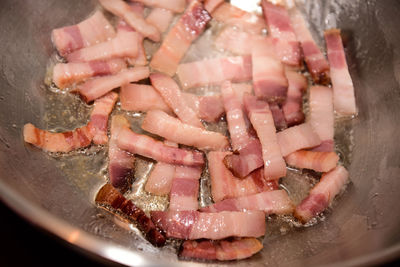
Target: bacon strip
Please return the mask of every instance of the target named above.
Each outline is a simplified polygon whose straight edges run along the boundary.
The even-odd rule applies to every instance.
[[[238,237],[259,237],[265,234],[265,214],[259,211],[237,212],[227,212],[225,211],[217,213],[203,213],[196,211],[151,211],[151,218],[155,224],[165,231],[167,237],[170,237],[182,239],[196,239],[205,238],[215,240],[233,236]]]
[[[323,54],[320,49],[315,42],[310,32],[302,15],[296,8],[292,8],[290,12],[292,24],[295,33],[298,40],[300,41],[302,49],[305,62],[313,80],[317,84],[321,84],[328,85],[330,82],[329,66],[328,62]]]
[[[136,134],[136,133],[128,129],[123,129],[120,133],[117,142],[119,148],[130,152],[134,154],[138,154],[159,161],[161,161],[166,163],[193,166],[200,166],[204,164],[203,154],[200,152],[171,147],[164,144],[163,143],[145,135]]]
[[[52,32],[52,40],[57,50],[62,57],[76,50],[86,47],[94,45],[98,43],[106,41],[114,37],[115,33],[114,29],[101,12],[97,10],[92,16],[76,25],[69,26],[61,28],[55,29]]]
[[[222,102],[221,96],[218,94],[214,95],[198,96],[193,94],[187,93],[182,93],[186,103],[197,115],[201,119],[208,122],[215,122],[221,117],[224,112],[224,108]]]
[[[321,152],[301,150],[292,153],[285,157],[287,164],[299,168],[311,169],[320,172],[327,172],[335,168],[339,160],[338,155],[334,152]]]
[[[320,145],[321,141],[319,137],[313,130],[313,129],[309,123],[304,123],[297,126],[294,126],[277,133],[277,137],[280,148],[283,156],[285,157],[294,152],[298,150],[306,148],[311,148]]]
[[[106,42],[101,43],[88,47],[83,48],[72,53],[67,55],[66,57],[69,62],[85,62],[97,60],[106,60],[114,58],[132,57],[136,57],[138,54],[138,41],[139,35],[135,32],[119,32],[116,37]]]
[[[235,82],[244,82],[252,79],[252,71],[251,56],[238,56],[236,57],[232,57],[208,59],[181,64],[180,63],[177,69],[177,74],[184,89],[206,85],[215,85],[227,80]]]
[[[288,126],[284,115],[283,110],[278,103],[272,102],[273,103],[269,103],[269,107],[272,114],[272,115],[276,129],[277,130],[279,131],[287,128],[287,126]]]
[[[341,166],[337,166],[336,168],[329,172],[322,175],[320,182],[315,185],[311,190],[308,197],[303,200],[296,208],[294,214],[296,218],[305,223],[323,211],[329,206],[336,195],[339,194],[345,184],[348,180],[349,173],[345,168]]]
[[[206,10],[210,13],[212,13],[218,6],[224,2],[224,0],[205,0],[204,2],[204,6]]]
[[[225,28],[220,32],[215,41],[215,45],[218,49],[231,52],[235,54],[242,55],[250,55],[252,50],[253,43],[251,38],[257,38],[252,34],[242,30],[234,26],[230,26]]]
[[[206,130],[183,123],[178,119],[170,116],[164,112],[159,110],[153,110],[148,112],[143,122],[141,127],[145,130],[154,134],[161,136],[170,141],[189,146],[192,146],[202,150],[222,150],[228,147],[229,145],[227,137],[219,133]]]
[[[158,247],[163,246],[165,243],[166,239],[159,229],[157,228],[149,217],[147,217],[143,210],[137,207],[132,201],[127,199],[110,184],[105,184],[99,191],[96,196],[95,200],[97,204],[104,205],[109,208],[116,210],[123,213],[127,218],[136,223],[138,227],[145,235],[149,242]]]
[[[110,91],[123,85],[141,80],[149,76],[149,67],[136,67],[134,68],[128,69],[120,72],[116,74],[92,79],[85,82],[77,87],[78,92],[84,100],[88,103],[100,97]]]
[[[289,65],[297,67],[300,66],[301,61],[301,57],[300,44],[297,40],[296,36],[292,27],[290,19],[288,12],[284,6],[276,5],[273,4],[267,0],[262,0],[261,4],[266,21],[268,26],[269,32],[272,36],[275,49],[279,57],[283,63]]]
[[[99,0],[100,4],[107,10],[117,16],[123,19],[133,28],[138,32],[144,36],[149,38],[155,42],[160,42],[160,34],[157,29],[157,28],[150,24],[145,21],[143,17],[135,12],[131,8],[128,4],[121,0]]]
[[[288,126],[291,126],[299,124],[303,122],[305,117],[303,111],[302,107],[303,97],[303,92],[306,92],[308,84],[306,77],[303,75],[294,71],[286,70],[286,75],[289,84],[286,101],[284,103],[282,107],[283,113]]]
[[[170,76],[174,75],[180,61],[183,57],[193,41],[204,31],[207,24],[211,19],[210,15],[204,8],[201,2],[196,0],[191,2],[183,14],[177,22],[171,29],[166,36],[158,51],[153,56],[150,65],[155,70],[166,73]]]
[[[150,13],[146,18],[146,22],[153,25],[154,26],[158,29],[160,33],[164,33],[168,28],[174,16],[173,12],[167,9],[161,8],[153,8]]]
[[[342,115],[355,115],[357,112],[354,89],[353,83],[349,72],[341,37],[340,30],[336,29],[331,29],[324,32],[327,49],[328,59],[330,64],[330,68],[331,78],[333,89],[333,94],[334,108],[336,112]]]
[[[139,2],[147,6],[167,9],[177,13],[180,13],[184,11],[186,5],[186,1],[184,0],[134,0],[135,2]]]
[[[186,240],[182,245],[181,251],[178,256],[182,259],[190,259],[215,260],[224,261],[245,259],[259,252],[263,247],[262,243],[258,239],[254,238],[239,238],[241,239],[227,240],[219,240],[215,241],[209,240],[203,240],[199,241],[191,240]]]

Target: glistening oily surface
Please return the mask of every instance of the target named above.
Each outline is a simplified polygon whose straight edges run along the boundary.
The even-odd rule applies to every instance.
[[[360,217],[354,216],[354,220],[353,218],[348,224],[345,225],[352,225],[353,223],[353,221],[358,222],[359,222],[359,224],[364,225],[363,222],[365,219],[366,218],[362,216]],[[81,180],[82,179],[77,179],[71,178],[72,181],[74,181],[74,183],[78,184],[78,180],[84,184]],[[361,53],[365,52],[366,54],[366,50],[360,49],[359,50],[358,48],[357,53]],[[332,227],[326,229],[326,231],[331,231],[328,229],[332,229],[332,231],[333,231],[338,228]],[[381,6],[379,10],[379,6],[375,9],[377,10],[376,12],[382,11],[382,7]],[[97,173],[98,169],[97,168],[94,172],[95,176],[99,175]],[[325,7],[329,7],[327,9],[329,10],[331,7],[329,5],[325,5]],[[382,166],[384,166],[388,163],[382,162]],[[384,43],[384,40],[378,40],[379,42]],[[371,5],[373,6],[368,6],[373,9],[375,6]],[[378,199],[379,201],[379,197],[375,197],[374,199]],[[300,256],[294,254],[293,257]],[[349,19],[353,19],[355,18],[349,17]],[[84,174],[88,173],[85,170]],[[366,116],[370,115],[368,112]],[[272,250],[268,250],[270,251],[274,251],[273,248]],[[327,234],[327,232],[323,232],[323,233]],[[297,242],[291,242],[294,244]],[[377,224],[372,224],[372,226],[375,225]],[[314,4],[314,9],[315,7],[315,2]],[[315,14],[319,14],[321,13],[317,13]],[[352,50],[353,52],[356,50]],[[276,251],[275,249],[275,253],[277,253]],[[311,255],[313,254],[311,251]],[[62,120],[63,122],[65,121],[63,120]],[[357,224],[353,224],[356,225],[358,225]],[[316,248],[315,246],[314,250]],[[380,176],[382,177],[381,174]],[[79,175],[78,177],[80,178]],[[86,192],[88,191],[83,191]],[[376,214],[375,217],[376,219]],[[362,228],[364,227],[359,227]],[[349,231],[351,232],[350,229]],[[333,236],[332,234],[331,237]],[[334,4],[336,4],[335,2]],[[316,10],[318,10],[317,8]],[[340,11],[342,11],[341,9]],[[332,17],[331,15],[330,17]],[[358,138],[357,140],[359,140]],[[371,163],[373,163],[372,161]],[[335,212],[337,212],[336,210]],[[283,240],[282,242],[284,242]],[[267,251],[266,253],[268,253]],[[340,15],[340,12],[339,13]],[[353,67],[354,69],[354,66]],[[389,134],[388,135],[389,137]],[[387,162],[387,159],[386,160]],[[393,173],[393,170],[392,171]],[[72,178],[72,175],[71,176]],[[389,191],[390,193],[390,190]],[[272,248],[272,245],[271,246]]]

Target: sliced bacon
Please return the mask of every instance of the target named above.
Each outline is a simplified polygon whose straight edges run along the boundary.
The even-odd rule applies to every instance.
[[[208,153],[207,158],[211,181],[211,192],[214,202],[217,202],[229,198],[233,198],[255,194],[266,191],[269,191],[278,189],[277,180],[270,181],[266,181],[264,177],[264,169],[259,169],[253,172],[248,176],[243,179],[239,179],[232,174],[226,167],[223,162],[223,160],[226,156],[231,154],[231,152],[221,152],[213,151]]]
[[[319,151],[325,151],[329,152],[334,150],[334,119],[333,102],[333,98],[332,89],[324,86],[314,86],[310,88],[309,99],[309,106],[310,110],[308,123],[309,122],[322,141],[322,143],[319,147],[315,148]]]
[[[277,137],[281,152],[284,157],[288,156],[289,154],[301,149],[310,148],[320,145],[321,141],[318,135],[314,131],[312,127],[309,123],[304,123],[299,125],[291,127],[282,131],[277,133]]]
[[[194,40],[204,31],[207,24],[211,19],[210,15],[204,8],[203,4],[196,0],[190,3],[184,13],[164,38],[164,40],[159,49],[153,56],[150,65],[155,70],[166,73],[170,76],[174,75],[179,63]]]
[[[273,4],[267,0],[262,0],[261,3],[265,19],[267,23],[270,35],[272,36],[274,45],[276,52],[283,63],[288,65],[297,67],[300,66],[301,60],[301,55],[300,44],[297,40],[296,36],[292,27],[290,19],[288,12],[284,6],[278,5]]]
[[[289,84],[288,89],[286,101],[283,103],[282,108],[285,119],[289,127],[304,122],[305,116],[303,112],[302,106],[303,98],[303,93],[306,92],[308,84],[306,77],[303,75],[294,71],[286,70],[286,75]]]
[[[139,35],[135,32],[123,32],[119,31],[116,37],[106,42],[101,43],[88,47],[83,48],[72,53],[67,55],[66,57],[69,62],[85,62],[97,60],[106,60],[114,58],[132,57],[136,57],[138,54],[138,41]]]
[[[244,97],[244,104],[250,120],[260,140],[262,148],[262,153],[264,169],[264,175],[267,180],[274,180],[286,176],[286,165],[282,155],[277,136],[273,118],[267,102],[257,100],[256,96],[246,95]]]
[[[184,11],[186,4],[186,0],[135,0],[133,1],[138,2],[150,7],[161,8],[170,10],[177,13],[180,13]]]
[[[100,76],[113,74],[117,73],[121,70],[126,68],[126,63],[121,59],[114,59],[107,61],[93,61],[89,62],[69,63],[58,63],[54,66],[53,71],[53,82],[58,88],[63,89],[72,85],[83,81],[89,78],[96,76]]]
[[[100,97],[110,91],[114,89],[122,86],[131,82],[135,82],[143,79],[149,76],[149,67],[136,67],[129,69],[125,70],[113,75],[105,76],[89,80],[82,84],[77,87],[77,91],[86,102],[88,103]]]
[[[339,160],[338,155],[334,152],[321,152],[313,151],[299,150],[288,155],[285,159],[288,165],[299,168],[311,169],[318,172],[327,172],[335,168]]]
[[[200,152],[171,147],[166,145],[161,142],[154,139],[146,135],[137,134],[131,130],[127,129],[123,129],[120,133],[117,142],[119,148],[130,152],[134,154],[138,154],[159,161],[172,164],[184,165],[193,166],[200,166],[204,164],[203,154]]]
[[[314,82],[314,83],[328,85],[330,82],[330,75],[329,70],[330,68],[328,62],[323,54],[320,49],[315,42],[310,32],[302,15],[295,7],[290,10],[290,14],[293,28],[297,38],[301,44],[303,55],[309,71]]]
[[[343,115],[355,115],[357,112],[354,89],[353,83],[349,72],[341,37],[340,30],[336,29],[331,29],[324,32],[327,49],[328,58],[330,65],[330,70],[331,78],[333,89],[333,96],[334,108],[337,113]]]
[[[153,8],[150,13],[146,18],[146,22],[151,24],[156,27],[159,31],[160,33],[164,33],[168,28],[174,16],[174,13],[170,10],[162,8]]]
[[[65,27],[52,30],[52,40],[57,50],[62,57],[74,51],[82,48],[91,46],[99,43],[104,42],[114,37],[115,33],[114,29],[101,12],[97,11],[91,16],[87,19],[75,25]]]
[[[283,65],[275,55],[274,49],[272,45],[272,41],[270,38],[262,37],[253,40],[252,60],[252,70],[254,93],[259,99],[263,99],[272,102],[276,101],[281,102],[285,100],[287,94],[288,84],[287,78],[285,76]]]
[[[187,93],[182,93],[186,103],[197,115],[199,118],[208,122],[215,122],[221,117],[224,112],[224,108],[222,102],[221,95],[217,94],[213,95],[199,96],[193,94]]]
[[[251,56],[237,56],[235,57],[231,57],[208,59],[181,64],[180,63],[177,69],[177,74],[183,88],[186,89],[206,85],[215,85],[227,80],[235,82],[244,82],[252,79],[252,71]]]
[[[120,191],[124,192],[130,188],[133,178],[134,172],[134,165],[135,157],[131,154],[118,148],[117,143],[118,138],[119,134],[122,129],[129,129],[130,125],[128,121],[124,116],[120,115],[114,115],[111,120],[111,135],[108,150],[108,159],[109,161],[108,166],[109,178],[111,185]]]
[[[99,191],[96,196],[95,200],[97,204],[107,207],[115,211],[122,212],[127,218],[136,223],[138,227],[145,235],[149,242],[155,246],[159,247],[164,245],[166,240],[165,236],[162,233],[154,224],[150,218],[138,207],[130,200],[127,199],[110,184],[105,184]]]
[[[335,147],[334,140],[323,140],[320,145],[316,146],[309,150],[311,151],[322,152],[330,152],[334,151],[334,145]]]
[[[336,168],[327,173],[323,174],[320,180],[310,191],[308,197],[303,200],[296,208],[294,214],[296,218],[305,223],[317,215],[330,205],[335,196],[340,193],[341,190],[348,180],[349,173],[345,168],[341,166],[337,166]]]
[[[178,119],[173,117],[162,111],[158,110],[152,110],[147,113],[141,127],[148,132],[161,136],[170,141],[189,146],[192,146],[202,150],[222,150],[228,147],[229,145],[227,137],[217,132],[208,131],[204,129],[196,127],[183,123]]]
[[[225,211],[217,213],[204,213],[196,211],[152,211],[151,214],[152,219],[155,224],[165,231],[167,237],[183,239],[196,239],[205,238],[215,240],[222,239],[228,237],[259,237],[264,235],[265,231],[265,214],[259,211],[237,212],[227,212]]]
[[[121,0],[99,0],[100,4],[107,10],[117,16],[123,19],[133,28],[139,33],[155,42],[160,42],[160,34],[156,27],[146,22],[141,14],[137,14],[128,4]]]
[[[224,261],[245,259],[259,252],[263,247],[262,243],[258,239],[254,238],[239,238],[241,239],[227,240],[219,240],[215,241],[209,240],[202,240],[198,241],[194,240],[186,240],[182,245],[181,251],[178,256],[182,259],[191,259],[214,260]]]
[[[195,127],[204,128],[204,127],[200,120],[197,116],[195,112],[187,105],[183,97],[180,89],[177,83],[170,77],[164,74],[160,73],[153,73],[150,75],[150,79],[153,86],[160,94],[166,103],[173,111],[178,117],[183,122],[187,124],[195,126]]]
[[[148,64],[145,50],[143,42],[144,40],[143,34],[137,33],[138,35],[137,42],[138,40],[138,49],[137,56],[132,58],[127,58],[128,63],[132,66],[134,65],[139,66],[144,66]],[[133,28],[128,25],[122,18],[118,22],[117,27],[117,31],[120,32],[137,32]],[[136,5],[134,6],[140,6],[134,8],[139,9],[135,12],[141,12],[142,15],[143,11],[143,7],[139,7],[141,6],[140,5]]]
[[[252,38],[257,38],[254,35],[234,26],[228,26],[223,29],[218,35],[215,41],[215,45],[218,49],[231,52],[232,53],[240,55],[250,55],[252,50]]]
[[[280,131],[281,130],[286,129],[288,125],[287,124],[283,111],[283,110],[278,103],[273,102],[268,104],[273,117],[275,128],[276,126],[276,130]]]
[[[210,13],[212,13],[218,6],[224,2],[224,0],[205,0],[204,2],[204,6],[206,10]]]

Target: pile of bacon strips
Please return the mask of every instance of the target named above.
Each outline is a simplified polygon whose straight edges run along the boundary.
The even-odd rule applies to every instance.
[[[94,144],[108,147],[108,183],[101,188],[96,197],[96,203],[133,221],[154,246],[163,246],[168,238],[183,239],[179,257],[184,259],[231,260],[247,258],[261,250],[263,246],[261,241],[266,231],[266,215],[292,215],[304,224],[327,208],[348,180],[348,171],[338,164],[339,158],[334,149],[334,114],[350,117],[356,115],[354,89],[346,61],[340,30],[331,28],[324,33],[328,61],[315,43],[304,19],[295,6],[289,7],[283,4],[274,4],[266,0],[261,1],[263,16],[244,11],[222,0],[133,0],[99,0],[104,11],[115,15],[116,26],[111,24],[102,11],[97,11],[79,24],[52,30],[52,40],[58,52],[66,61],[55,64],[53,71],[53,83],[61,90],[68,88],[93,106],[88,124],[67,132],[52,132],[40,129],[29,123],[23,127],[24,141],[50,152],[68,152]],[[169,195],[169,210],[145,212],[124,196],[132,186],[135,154],[157,161],[148,178],[144,190],[153,195]],[[322,177],[300,204],[295,206],[286,191],[279,186],[279,179],[286,176],[287,165],[300,169],[309,169],[322,173]],[[191,45],[206,29],[212,19],[223,25],[215,38],[214,44],[225,56],[184,63],[180,62]],[[125,115],[110,115],[119,98],[121,110],[143,112],[142,129],[161,138],[156,139],[148,135],[134,133]],[[206,207],[199,207],[199,180],[205,168],[209,171],[213,204]],[[219,92],[211,95],[190,94],[187,89],[210,85],[220,88]],[[205,128],[226,118],[229,136]],[[146,55],[143,43],[145,38],[161,44],[153,55]],[[309,109],[306,121],[302,101],[304,93],[308,93]],[[304,73],[303,59],[313,84],[310,88]]]

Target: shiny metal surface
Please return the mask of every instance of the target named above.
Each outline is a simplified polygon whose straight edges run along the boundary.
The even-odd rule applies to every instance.
[[[311,1],[297,1],[304,4],[303,11],[307,14],[314,34],[322,37],[322,29],[334,26],[341,28],[346,37],[348,60],[356,91],[359,116],[347,125],[353,127],[354,147],[351,156],[350,170],[352,183],[334,207],[334,212],[327,215],[324,221],[313,227],[293,230],[279,237],[267,235],[264,241],[264,251],[249,260],[231,263],[240,266],[257,266],[261,265],[282,266],[319,265],[350,266],[364,266],[385,262],[400,256],[400,196],[400,144],[398,140],[400,115],[400,36],[397,31],[400,24],[400,2],[395,0],[376,1],[354,0]],[[96,190],[105,181],[102,175],[103,155],[101,151],[86,151],[92,155],[89,159],[77,156],[71,164],[85,166],[90,163],[94,166],[92,171],[84,171],[79,175],[69,173],[59,157],[52,157],[23,143],[22,128],[24,123],[31,122],[41,127],[53,127],[59,113],[49,114],[49,110],[55,110],[44,101],[51,95],[43,82],[46,72],[46,65],[53,52],[49,33],[54,28],[78,22],[87,16],[96,6],[96,1],[24,0],[2,0],[0,4],[0,67],[0,187],[1,199],[28,220],[87,252],[111,260],[129,265],[142,266],[179,264],[172,246],[156,250],[132,230],[117,225],[113,216],[95,207],[93,200]],[[84,121],[86,107],[76,106],[77,119]],[[202,265],[202,263],[181,262],[182,265]]]

